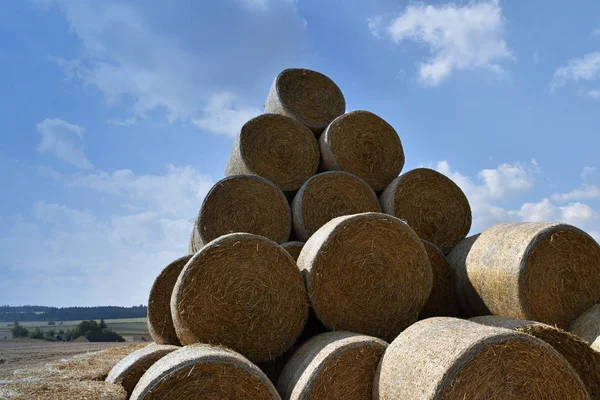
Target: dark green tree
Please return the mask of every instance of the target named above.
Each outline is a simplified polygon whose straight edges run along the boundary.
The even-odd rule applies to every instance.
[[[13,338],[26,337],[28,336],[28,330],[16,321],[13,323],[13,327],[10,329]]]

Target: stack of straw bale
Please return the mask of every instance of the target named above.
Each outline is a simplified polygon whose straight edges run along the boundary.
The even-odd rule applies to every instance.
[[[456,182],[433,169],[421,168],[402,173],[406,155],[397,131],[381,117],[369,111],[348,111],[341,89],[328,76],[306,69],[286,69],[277,76],[269,90],[263,114],[245,123],[234,143],[223,180],[216,183],[202,203],[190,237],[189,254],[172,262],[158,275],[150,293],[148,324],[156,344],[124,359],[110,372],[108,382],[121,384],[132,399],[440,399],[600,399],[600,354],[590,346],[600,334],[600,246],[588,234],[572,226],[556,223],[510,223],[490,227],[482,233],[468,238],[473,215],[467,198]]]

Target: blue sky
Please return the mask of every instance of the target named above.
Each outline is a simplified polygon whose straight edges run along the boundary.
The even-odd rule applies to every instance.
[[[453,178],[469,196],[474,214],[473,234],[496,222],[554,220],[575,224],[600,239],[600,2],[582,0],[567,7],[560,1],[507,1],[417,2],[382,0],[308,0],[132,1],[40,0],[36,1],[0,1],[0,187],[4,188],[0,210],[0,304],[89,305],[129,305],[146,303],[150,285],[164,265],[185,253],[193,219],[210,185],[220,179],[237,129],[248,119],[260,112],[273,78],[285,67],[307,67],[327,74],[342,88],[349,110],[366,109],[376,113],[396,127],[405,148],[407,170],[420,166],[433,167]]]

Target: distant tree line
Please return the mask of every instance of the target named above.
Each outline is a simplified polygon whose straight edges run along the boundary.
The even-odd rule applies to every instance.
[[[147,306],[141,305],[140,306],[126,307],[107,306],[95,307],[66,307],[62,308],[38,306],[0,306],[0,322],[45,321],[66,321],[83,320],[106,319],[139,318],[147,317]]]
[[[43,330],[38,327],[31,331],[22,326],[19,322],[15,321],[11,330],[12,338],[18,338],[29,337],[35,339],[43,339],[49,341],[55,341],[60,340],[69,341],[74,340],[81,336],[85,337],[89,342],[124,342],[124,338],[112,330],[108,328],[103,318],[99,323],[94,320],[87,320],[83,321],[74,329],[65,331],[61,329],[57,332],[55,329]]]

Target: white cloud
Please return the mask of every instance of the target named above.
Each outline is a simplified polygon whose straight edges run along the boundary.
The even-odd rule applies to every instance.
[[[235,137],[243,125],[250,119],[260,114],[261,110],[257,108],[249,107],[238,107],[236,104],[236,98],[232,93],[222,92],[211,97],[207,105],[204,109],[203,116],[192,121],[192,123],[200,128],[206,129],[213,132],[230,136]]]
[[[583,228],[593,226],[595,226],[600,219],[600,215],[596,212],[588,205],[581,203],[571,203],[565,206],[557,206],[551,203],[550,199],[546,198],[537,203],[529,203],[523,204],[520,210],[513,213],[519,216],[521,220],[528,222],[555,221],[569,224]]]
[[[587,93],[588,96],[594,99],[600,99],[600,90],[592,89],[594,90],[589,90]]]
[[[87,169],[92,168],[92,164],[87,158],[84,151],[83,141],[82,139],[85,129],[77,125],[71,124],[61,119],[46,119],[36,125],[37,130],[41,134],[42,138],[37,148],[38,152],[45,154],[49,153],[61,160],[82,169]]]
[[[555,71],[551,84],[551,91],[553,91],[564,86],[571,81],[575,83],[582,81],[596,81],[600,76],[600,52],[593,52],[587,54],[582,57],[572,59],[567,62],[567,65],[559,68]],[[589,92],[590,96],[594,97],[595,89]]]
[[[486,68],[500,75],[504,75],[504,69],[500,63],[514,58],[504,39],[504,18],[498,0],[472,2],[462,6],[452,3],[438,6],[428,5],[420,2],[410,3],[400,15],[384,22],[385,16],[378,16],[367,20],[368,26],[373,35],[380,36],[383,30],[396,44],[408,39],[428,47],[432,58],[419,65],[419,78],[425,85],[436,86],[449,77],[454,71],[478,68]]]
[[[600,198],[600,187],[596,186],[597,185],[584,184],[582,189],[576,189],[568,193],[556,193],[551,196],[552,200],[556,202],[567,202],[577,200]]]
[[[580,176],[585,181],[587,181],[594,177],[597,173],[598,169],[599,168],[586,166],[587,167],[584,167]]]

